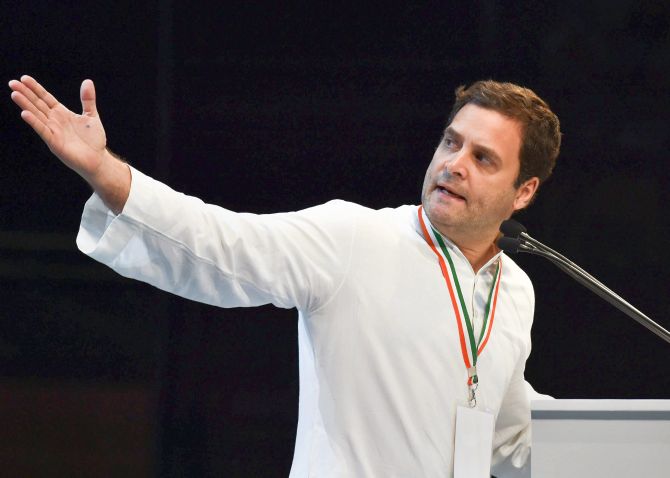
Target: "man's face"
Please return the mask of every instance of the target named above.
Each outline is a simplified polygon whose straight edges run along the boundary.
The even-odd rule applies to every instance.
[[[443,138],[436,150],[425,177],[422,193],[423,206],[432,224],[441,232],[452,240],[495,235],[501,222],[510,217],[513,212],[528,205],[539,183],[537,178],[530,179],[518,188],[513,187],[520,170],[519,154],[522,142],[521,123],[493,110],[486,109],[473,104],[466,104],[456,115],[445,131]]]

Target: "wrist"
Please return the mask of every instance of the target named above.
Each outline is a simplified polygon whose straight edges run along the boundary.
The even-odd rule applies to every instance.
[[[94,172],[84,178],[103,201],[115,214],[121,213],[130,192],[131,176],[130,169],[127,163],[109,150],[105,149],[102,154],[98,167]]]

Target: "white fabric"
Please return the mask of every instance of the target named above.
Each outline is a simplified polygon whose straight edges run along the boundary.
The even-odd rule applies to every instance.
[[[77,241],[79,249],[125,276],[135,278],[187,298],[224,307],[252,306],[268,303],[298,310],[300,377],[299,422],[291,477],[448,477],[453,473],[454,427],[456,404],[467,404],[467,380],[453,310],[437,260],[423,238],[417,218],[417,205],[376,211],[338,200],[295,213],[260,215],[234,213],[177,192],[133,169],[132,188],[123,213],[115,217],[94,194],[86,204]],[[496,314],[490,340],[478,362],[478,406],[490,409],[497,418],[492,462],[516,469],[525,463],[529,449],[529,399],[523,372],[530,349],[530,331],[535,300],[530,280],[509,257],[502,255],[503,271]],[[494,258],[475,275],[468,261],[453,244],[449,244],[466,303],[479,325],[498,256]]]

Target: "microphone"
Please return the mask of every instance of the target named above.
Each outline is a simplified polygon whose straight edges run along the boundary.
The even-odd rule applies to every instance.
[[[527,232],[526,228],[518,222],[512,219],[507,220],[503,221],[500,227],[500,231],[504,234],[502,235],[513,238],[518,238],[521,233]]]
[[[562,255],[528,235],[526,228],[515,220],[504,220],[499,230],[504,234],[496,242],[497,246],[506,253],[511,254],[523,252],[544,257],[584,286],[670,344],[670,332],[648,317],[579,266]]]
[[[502,222],[500,229],[504,236],[517,239],[520,241],[520,245],[526,245],[531,249],[523,251],[533,253],[533,248],[541,250],[561,259],[565,262],[571,263],[573,267],[577,268],[594,279],[592,276],[578,266],[562,255],[528,235],[527,230],[522,224],[512,219],[507,220]]]
[[[519,250],[521,243],[520,239],[513,237],[507,237],[506,235],[501,237],[497,240],[496,245],[507,254],[516,254]],[[502,226],[501,231],[502,233]]]

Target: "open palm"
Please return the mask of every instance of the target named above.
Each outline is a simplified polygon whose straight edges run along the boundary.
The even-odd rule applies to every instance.
[[[94,86],[92,80],[86,80],[82,83],[80,93],[83,110],[81,115],[72,112],[59,102],[31,76],[23,75],[20,81],[13,80],[8,84],[12,90],[11,99],[22,109],[21,118],[30,125],[58,158],[65,164],[84,177],[89,177],[94,174],[100,166],[106,146],[106,136],[96,108]]]

